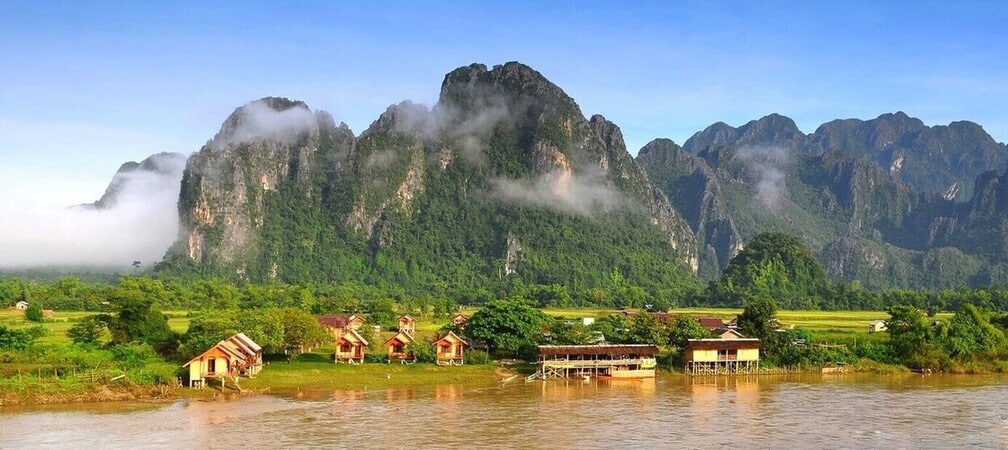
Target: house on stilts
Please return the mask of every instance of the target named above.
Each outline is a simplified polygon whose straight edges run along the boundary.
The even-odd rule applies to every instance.
[[[413,338],[410,334],[400,331],[388,339],[384,344],[387,350],[388,360],[389,363],[396,361],[405,364],[411,363],[415,361],[415,355],[407,348],[416,341]]]
[[[436,363],[439,365],[460,365],[464,364],[464,349],[470,345],[467,342],[453,332],[450,331],[440,338],[433,342],[436,354]]]
[[[363,362],[366,351],[369,344],[367,340],[359,334],[358,330],[348,329],[335,341],[334,363],[345,362],[352,364],[358,364]]]
[[[579,377],[630,378],[655,378],[656,357],[659,349],[654,345],[627,345],[546,345],[537,347],[537,371],[526,379],[537,379]]]
[[[687,374],[700,375],[739,374],[758,372],[759,368],[759,357],[762,346],[760,340],[755,338],[746,338],[720,339],[715,338],[711,339],[691,339],[687,341],[684,357],[684,370]]]

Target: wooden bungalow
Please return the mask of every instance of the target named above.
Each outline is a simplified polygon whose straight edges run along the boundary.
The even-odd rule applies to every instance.
[[[536,373],[528,377],[528,379],[542,378],[579,377],[593,376],[611,378],[654,378],[657,361],[658,348],[654,345],[546,345],[537,347],[538,368]]]
[[[760,339],[752,338],[716,339],[691,339],[687,341],[684,358],[685,362],[684,369],[686,373],[695,375],[706,374],[714,375],[721,374],[752,373],[759,370],[759,355],[761,347]]]
[[[415,357],[412,352],[407,347],[415,342],[413,338],[409,333],[399,332],[384,342],[388,354],[388,362],[397,361],[404,363],[409,363],[414,361]]]
[[[397,325],[398,331],[406,333],[412,335],[415,333],[416,319],[406,313],[398,318]]]
[[[356,363],[362,363],[369,343],[355,329],[349,329],[337,339],[335,343],[334,362],[338,363],[342,361],[353,364]]]
[[[317,319],[320,324],[327,328],[334,339],[338,339],[347,330],[358,330],[365,322],[363,316],[355,314],[349,315],[342,314],[338,315],[328,315],[318,316]]]
[[[207,379],[220,379],[222,387],[226,378],[231,377],[237,385],[237,379],[239,375],[253,376],[261,370],[262,364],[262,348],[241,332],[221,341],[182,366],[189,368],[189,387],[205,387]]]
[[[870,334],[887,330],[887,325],[886,321],[882,320],[875,320],[870,322],[869,321],[868,329],[868,333]]]
[[[469,316],[461,313],[458,313],[450,319],[451,326],[457,330],[464,330],[466,324],[469,320]]]
[[[437,340],[433,342],[436,354],[436,363],[439,365],[460,365],[464,364],[464,349],[470,345],[467,342],[453,332],[449,332]]]

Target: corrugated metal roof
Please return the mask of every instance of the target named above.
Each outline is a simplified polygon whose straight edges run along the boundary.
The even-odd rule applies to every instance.
[[[240,340],[253,350],[253,351],[258,352],[262,351],[262,347],[260,346],[250,338],[242,332],[240,332],[233,336],[233,337]]]
[[[549,345],[537,347],[537,354],[542,355],[639,355],[650,356],[658,354],[658,349],[656,345],[640,344],[623,344],[621,345]]]
[[[697,319],[700,325],[711,330],[717,329],[725,326],[723,320],[719,318],[705,317],[701,317]]]
[[[762,348],[760,340],[756,338],[742,338],[740,339],[691,339],[687,341],[686,350],[720,350],[741,349]]]

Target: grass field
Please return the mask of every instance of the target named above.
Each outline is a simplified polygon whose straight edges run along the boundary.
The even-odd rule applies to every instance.
[[[888,319],[888,314],[883,311],[800,311],[780,310],[777,315],[784,327],[795,326],[805,328],[813,332],[820,342],[850,343],[856,340],[867,339],[875,341],[886,340],[886,333],[868,334],[867,327],[869,322],[878,319]],[[38,340],[42,343],[69,343],[66,332],[74,323],[82,318],[96,313],[91,312],[57,311],[54,318],[39,324],[25,321],[23,311],[4,309],[0,311],[0,324],[16,329],[22,329],[37,325],[43,326],[51,332]],[[548,308],[543,311],[550,316],[567,319],[586,317],[600,318],[610,314],[620,313],[620,310],[605,308]],[[682,314],[700,317],[717,317],[727,321],[741,313],[741,309],[725,308],[677,308],[669,311],[673,314]],[[447,320],[419,320],[417,326],[419,338],[433,340],[445,324]],[[189,325],[188,311],[163,311],[168,316],[171,329],[179,333],[184,333]],[[936,319],[946,321],[951,318],[952,313],[939,313]],[[379,343],[391,335],[389,331],[383,331],[381,335],[376,337]],[[468,307],[461,311],[470,316],[479,309]]]
[[[432,364],[413,364],[409,365],[397,364],[366,363],[358,365],[334,364],[323,348],[316,352],[298,355],[292,363],[277,361],[269,363],[255,379],[241,379],[242,388],[262,389],[267,388],[272,390],[287,391],[298,389],[365,390],[453,384],[494,384],[500,377],[494,373],[500,370],[494,365],[439,366]]]
[[[99,314],[94,312],[65,311],[56,311],[54,317],[41,323],[36,323],[25,320],[23,311],[11,309],[1,309],[0,314],[0,324],[13,329],[24,329],[39,325],[44,327],[50,332],[36,341],[40,343],[69,343],[70,341],[66,334],[67,330],[84,317]],[[188,329],[189,323],[188,313],[184,311],[165,311],[170,328],[174,331],[182,333]]]

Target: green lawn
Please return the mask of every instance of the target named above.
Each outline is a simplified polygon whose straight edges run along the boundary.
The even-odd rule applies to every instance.
[[[276,361],[269,363],[257,377],[252,379],[241,379],[241,387],[257,389],[267,388],[283,391],[303,389],[365,390],[452,384],[493,384],[499,379],[495,375],[496,365],[488,365],[438,366],[433,364],[413,364],[409,365],[397,364],[368,363],[357,365],[343,363],[337,364],[333,363],[328,353],[323,353],[323,348],[314,353],[299,355],[294,362]]]

